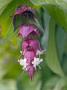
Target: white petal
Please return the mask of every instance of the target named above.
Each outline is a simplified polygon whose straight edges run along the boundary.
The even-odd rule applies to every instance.
[[[36,65],[37,67],[43,60],[44,59],[37,58],[35,57],[33,62],[32,63],[35,69],[36,69]]]
[[[19,52],[22,54],[22,51]]]
[[[26,64],[26,59],[24,58],[25,59],[21,59],[17,62],[19,62],[22,67],[23,65],[23,69],[26,69],[27,63]]]
[[[23,65],[23,59],[21,59],[17,61],[21,64],[19,65]]]
[[[41,50],[43,51],[38,50],[37,51],[36,55],[40,55],[44,53],[45,52],[47,51],[45,50]]]
[[[36,71],[36,66],[38,65],[34,64],[33,63],[33,67],[35,68]]]

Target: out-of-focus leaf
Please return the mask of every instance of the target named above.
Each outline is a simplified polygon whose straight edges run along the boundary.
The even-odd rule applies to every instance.
[[[34,0],[30,0],[33,4],[38,5],[43,5],[48,4],[57,5],[65,9],[67,9],[67,1],[65,0],[36,0],[38,1]]]
[[[57,50],[56,46],[57,48],[56,42],[56,38],[55,33],[56,35],[55,30],[55,21],[52,19],[50,19],[49,28],[49,34],[48,47],[46,59],[47,64],[50,68],[52,71],[61,76],[64,76],[64,74],[61,67],[59,60],[58,53],[57,54]]]
[[[6,71],[3,67],[1,57],[0,58],[0,81],[6,73]]]
[[[60,78],[55,76],[51,78],[52,79],[47,80],[46,84],[44,86],[43,90],[67,90],[67,79],[65,78]]]
[[[44,54],[42,57],[44,60],[42,64],[41,65],[41,71],[40,69],[41,75],[41,86],[40,90],[43,90],[44,86],[49,79],[53,77],[54,74],[46,64]]]
[[[0,83],[0,90],[17,90],[16,86],[16,82],[13,80],[1,80]]]
[[[42,38],[41,39],[41,44],[43,47],[43,49],[47,50],[48,46],[48,27],[46,27],[45,31],[43,32],[45,32]]]
[[[67,30],[67,9],[66,11],[67,7],[67,2],[63,0],[62,1],[60,0],[49,0],[51,1],[47,0],[40,0],[34,1],[36,0],[29,0],[35,5],[44,5],[44,6],[52,17],[54,18],[57,23],[63,27],[66,32]]]
[[[20,48],[20,42],[21,42],[19,38],[17,37],[17,33],[13,32],[12,28],[13,30],[13,27],[10,20],[9,19],[10,24],[7,28],[7,30],[5,34],[4,35],[4,30],[3,33],[3,38],[0,40],[2,40],[0,44],[0,51],[1,49],[0,54],[0,59],[3,63],[2,66],[5,71],[6,71],[4,75],[3,74],[3,78],[13,78],[13,79],[17,78],[17,77],[19,74],[21,70],[19,64],[18,66],[18,62],[17,62],[20,57],[20,50],[21,46]]]
[[[61,79],[60,79],[56,85],[54,89],[55,90],[67,90],[67,79],[65,78]]]
[[[40,75],[39,77],[40,73],[39,75],[38,72],[37,72],[32,81],[30,79],[26,73],[27,72],[24,72],[18,77],[17,82],[17,86],[18,90],[40,90],[41,83],[40,79]]]
[[[16,38],[17,39],[14,38],[12,39],[15,39],[15,40],[12,41],[6,40],[7,41],[3,40],[5,41],[1,44],[0,45],[0,51],[1,49],[0,54],[0,61],[3,63],[0,63],[1,74],[2,76],[0,77],[5,78],[14,78],[12,79],[18,78],[16,77],[20,74],[21,68],[20,70],[20,65],[18,64],[18,60],[20,57],[20,48],[17,44],[17,42],[15,46],[15,41],[16,40],[17,40],[18,39]],[[18,42],[20,43],[19,40]],[[3,45],[4,43],[4,47]]]
[[[60,78],[55,76],[53,77],[48,80],[47,81],[44,86],[42,90],[54,90],[55,85],[56,85]],[[57,90],[59,90],[58,88]]]
[[[45,9],[44,14],[44,28],[45,26],[44,31],[42,38],[41,39],[41,43],[44,49],[47,49],[48,45],[48,36],[49,30],[48,32],[49,28],[48,26],[49,26],[50,17]]]
[[[56,30],[56,37],[57,49],[58,53],[60,58],[58,59],[62,60],[64,51],[64,47],[66,35],[64,34],[66,34],[62,28],[57,25]]]
[[[64,44],[65,48],[64,46],[64,51],[67,55],[67,33],[65,33],[65,46]]]
[[[62,66],[65,74],[67,75],[67,53],[64,53],[62,60]]]
[[[45,6],[49,14],[53,17],[56,22],[57,23],[63,28],[64,28],[65,31],[67,31],[67,14],[66,10],[64,10],[61,8],[57,6],[51,5],[47,5]],[[62,19],[61,20],[61,18],[62,18]]]
[[[11,3],[12,0],[0,0],[0,16],[5,9],[9,3]]]

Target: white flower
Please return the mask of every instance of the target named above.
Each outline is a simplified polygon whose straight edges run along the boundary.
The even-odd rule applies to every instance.
[[[21,59],[17,61],[19,62],[22,67],[23,65],[23,69],[26,70],[27,62],[26,64],[26,59],[24,58],[25,59]]]
[[[19,52],[22,54],[22,51]]]
[[[45,50],[41,50],[43,51],[37,50],[36,55],[40,55],[44,53],[45,52],[47,51]]]
[[[36,65],[37,66],[44,60],[39,58],[34,57],[34,61],[32,63],[35,69],[36,69]]]

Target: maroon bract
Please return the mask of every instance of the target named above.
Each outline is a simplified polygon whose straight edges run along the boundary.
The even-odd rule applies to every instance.
[[[29,40],[29,43],[30,47],[31,47],[35,50],[33,51],[41,50],[41,48],[39,40]]]
[[[28,6],[24,5],[25,6],[22,6],[18,8],[17,9],[14,15],[19,15],[24,13],[28,11],[29,11],[34,14],[34,12],[32,8]]]
[[[27,63],[31,63],[34,59],[35,56],[36,58],[36,53],[33,51],[26,51],[24,54],[24,58],[28,59],[27,60]]]
[[[25,40],[22,44],[22,50],[29,48],[34,50],[36,53],[37,50],[41,50],[40,43],[38,40],[34,40],[30,39],[31,40]]]
[[[30,78],[32,80],[33,77],[35,72],[35,67],[34,69],[33,65],[28,65],[27,67],[27,71]]]

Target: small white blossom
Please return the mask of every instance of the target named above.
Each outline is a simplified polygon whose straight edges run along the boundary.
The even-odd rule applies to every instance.
[[[19,52],[22,54],[22,51]]]
[[[19,62],[22,67],[23,65],[23,69],[26,70],[27,62],[26,64],[26,59],[24,58],[25,59],[21,59],[17,61]]]
[[[45,50],[41,50],[43,51],[37,50],[36,55],[40,55],[44,53],[45,52],[47,51]]]
[[[36,69],[36,65],[37,67],[43,60],[44,59],[37,58],[35,57],[33,62],[32,63],[35,69]]]

